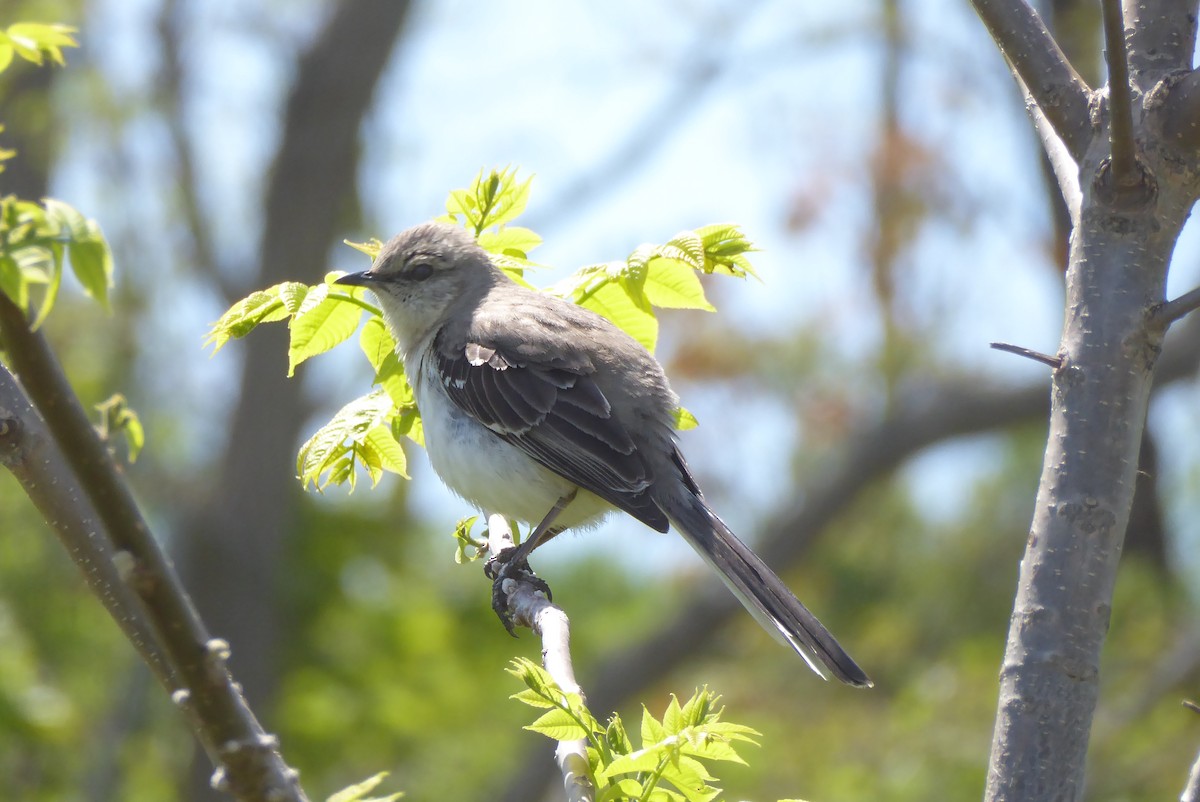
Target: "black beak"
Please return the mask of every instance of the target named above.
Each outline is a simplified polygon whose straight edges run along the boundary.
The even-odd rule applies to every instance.
[[[377,280],[377,276],[369,271],[364,272],[348,274],[337,279],[334,283],[342,285],[370,287]]]

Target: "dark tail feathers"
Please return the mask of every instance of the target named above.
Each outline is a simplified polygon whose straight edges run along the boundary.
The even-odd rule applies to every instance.
[[[699,496],[677,484],[671,498],[656,498],[676,529],[699,554],[718,571],[726,585],[764,628],[792,647],[816,673],[826,679],[825,669],[843,683],[857,687],[870,687],[874,684],[828,631],[763,561],[741,542]]]

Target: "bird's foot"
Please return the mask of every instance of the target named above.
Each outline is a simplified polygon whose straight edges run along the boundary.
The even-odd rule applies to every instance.
[[[526,583],[536,591],[544,594],[548,600],[552,600],[552,594],[549,585],[532,571],[526,559],[515,559],[518,548],[507,548],[487,560],[484,566],[485,575],[493,580],[492,595],[492,608],[510,635],[516,636],[513,619],[509,611],[509,598],[511,591],[505,589],[505,580],[520,583]]]

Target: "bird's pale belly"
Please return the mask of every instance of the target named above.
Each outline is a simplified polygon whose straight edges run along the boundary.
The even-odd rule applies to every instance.
[[[434,469],[449,488],[485,514],[498,513],[529,524],[537,524],[562,496],[570,492],[574,485],[541,465],[516,447],[502,440],[494,433],[451,403],[422,403],[425,393],[440,391],[423,381],[421,387],[414,387],[421,412],[426,449]],[[615,508],[593,494],[581,489],[575,499],[557,519],[557,524],[563,528],[594,524]]]

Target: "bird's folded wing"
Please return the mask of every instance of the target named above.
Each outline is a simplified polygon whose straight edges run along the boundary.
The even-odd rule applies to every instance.
[[[548,469],[617,506],[657,530],[667,531],[667,518],[649,497],[650,475],[646,461],[624,425],[612,413],[611,405],[590,374],[594,371],[588,359],[539,359],[534,350],[472,341],[458,344],[440,336],[434,346],[442,384],[452,402],[506,441],[519,448]]]

